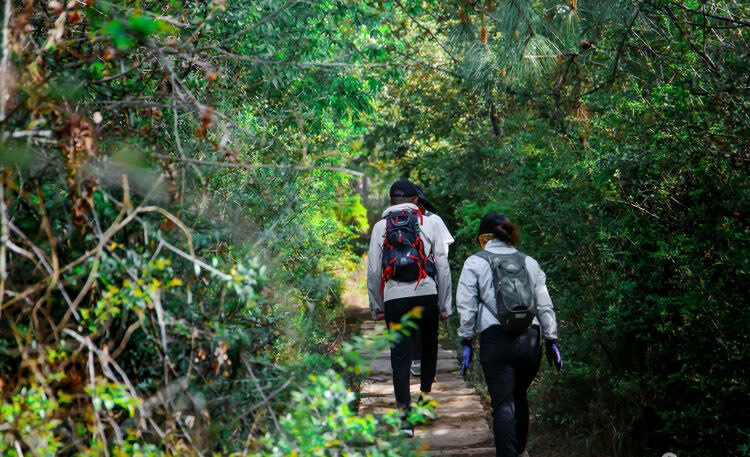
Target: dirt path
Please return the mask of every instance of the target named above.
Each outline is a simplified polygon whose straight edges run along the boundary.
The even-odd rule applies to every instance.
[[[470,457],[491,457],[495,455],[488,418],[480,397],[471,385],[463,381],[459,375],[458,357],[455,351],[441,347],[439,350],[436,382],[433,386],[432,396],[438,403],[436,420],[427,425],[416,426],[416,436],[430,446],[430,456]],[[389,350],[384,350],[371,361],[371,373],[363,383],[361,389],[360,412],[365,413],[379,414],[396,407],[393,392]],[[350,324],[366,337],[382,330],[386,324],[370,320],[367,305],[366,291],[363,286],[365,281],[364,271],[362,267],[350,279],[345,286],[342,298],[347,305]],[[412,398],[414,402],[419,394],[419,379],[412,376],[411,381]]]
[[[472,387],[461,379],[458,372],[459,368],[455,351],[440,348],[438,356],[438,369],[432,395],[438,403],[436,420],[427,425],[416,426],[416,436],[424,440],[431,449],[430,455],[437,456],[466,457],[490,457],[495,455],[495,450],[492,444],[492,437],[485,411],[480,398]],[[361,412],[376,414],[395,408],[389,353],[386,349],[371,362],[371,374],[363,384],[361,390]],[[385,324],[369,320],[362,323],[360,328],[364,335],[378,331]],[[413,401],[419,396],[419,379],[412,376],[411,391]]]

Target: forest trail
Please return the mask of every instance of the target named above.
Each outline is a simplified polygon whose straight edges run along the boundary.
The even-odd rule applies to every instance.
[[[438,366],[436,380],[433,386],[432,396],[438,403],[435,420],[425,425],[418,425],[415,429],[415,435],[423,440],[430,447],[430,456],[470,457],[490,457],[495,455],[495,450],[492,446],[492,436],[484,407],[480,398],[473,387],[460,378],[456,352],[440,347],[438,355]],[[360,411],[364,413],[380,414],[386,410],[395,408],[389,350],[385,350],[372,359],[370,376],[362,383]],[[365,336],[379,332],[384,323],[367,320],[361,324],[361,331]],[[415,401],[419,394],[419,379],[411,376],[411,398]]]
[[[487,412],[480,397],[472,386],[464,381],[459,374],[458,356],[454,350],[439,347],[436,381],[433,385],[432,397],[437,401],[436,419],[428,424],[415,426],[415,435],[429,447],[431,456],[460,457],[490,457],[495,455]],[[360,412],[378,415],[396,407],[393,393],[392,374],[388,348],[374,357],[370,364],[371,371],[367,379],[362,383],[361,390]],[[370,320],[366,294],[363,290],[365,275],[361,267],[345,285],[342,297],[347,306],[351,325],[358,328],[364,337],[373,336],[382,331],[385,323]],[[411,400],[415,401],[419,394],[419,379],[411,376]]]

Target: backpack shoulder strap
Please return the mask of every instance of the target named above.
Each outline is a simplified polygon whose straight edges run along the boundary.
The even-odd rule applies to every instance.
[[[500,319],[495,310],[488,306],[481,300],[481,292],[480,290],[478,304],[479,302],[477,313],[475,319],[474,328],[476,329],[477,325],[480,320],[481,316],[481,312],[485,309],[500,323]],[[486,250],[482,250],[474,254],[475,255],[487,261],[491,274],[493,278],[492,282],[493,288],[496,281],[494,268],[492,268],[492,257],[497,254],[494,254]]]
[[[513,255],[515,256],[519,264],[523,269],[528,278],[529,273],[528,269],[526,265],[526,260],[528,256],[524,253],[520,251],[516,251]],[[528,283],[530,289],[531,297],[535,307],[536,305],[536,296],[534,292],[534,285],[533,281],[529,278]]]
[[[489,263],[491,267],[491,259],[494,254],[490,253],[491,252],[484,250],[482,250],[478,252],[474,254],[474,255],[483,259]]]

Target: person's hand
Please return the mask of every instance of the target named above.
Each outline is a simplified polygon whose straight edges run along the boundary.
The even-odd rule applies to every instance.
[[[375,315],[374,321],[379,321],[384,320],[384,313],[382,312],[376,312]]]
[[[462,360],[460,371],[461,376],[465,379],[470,365],[471,364],[473,352],[471,339],[463,339],[462,342],[463,349]]]
[[[558,347],[556,340],[545,340],[546,351],[546,355],[549,365],[552,366],[554,365],[558,373],[562,370],[564,365],[562,356]]]
[[[449,313],[447,312],[440,312],[439,314],[440,320],[445,320],[449,317]]]

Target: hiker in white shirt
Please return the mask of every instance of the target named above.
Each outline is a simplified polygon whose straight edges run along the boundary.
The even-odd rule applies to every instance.
[[[423,213],[425,218],[431,218],[435,219],[435,223],[437,230],[441,231],[441,236],[447,246],[445,248],[446,254],[449,250],[449,246],[455,241],[443,220],[437,213],[436,207],[427,199],[421,186],[417,185],[418,197],[417,205]],[[410,371],[413,376],[418,377],[421,375],[421,338],[416,338],[415,352]]]
[[[427,402],[435,376],[437,361],[437,339],[439,318],[446,319],[451,314],[451,277],[447,258],[448,252],[443,228],[436,217],[424,217],[418,206],[418,190],[414,184],[406,180],[399,180],[392,185],[390,191],[391,205],[383,213],[383,218],[373,226],[368,254],[368,272],[367,277],[371,314],[375,320],[384,319],[390,327],[400,322],[404,315],[415,312],[420,316],[413,319],[419,330],[403,337],[391,345],[391,362],[396,403],[405,418],[410,408],[409,371],[413,357],[417,338],[421,339],[422,347],[421,392],[419,401]],[[405,419],[401,428],[404,433],[413,436],[413,428]]]

